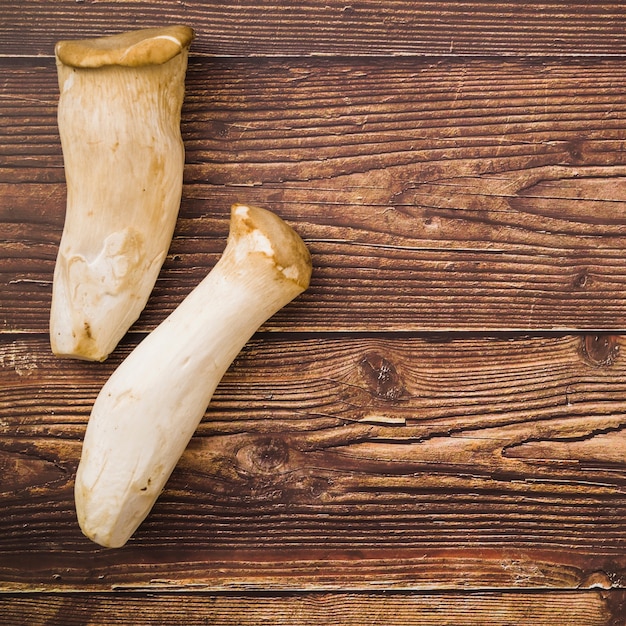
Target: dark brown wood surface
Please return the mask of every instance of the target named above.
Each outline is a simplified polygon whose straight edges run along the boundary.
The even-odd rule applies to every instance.
[[[490,0],[443,1],[439,0],[338,0],[287,2],[248,0],[226,3],[213,0],[57,0],[50,2],[43,0],[3,1],[0,5],[0,54],[28,56],[48,55],[58,39],[99,36],[104,32],[117,32],[132,27],[156,26],[174,22],[192,24],[200,36],[195,46],[195,53],[222,56],[296,56],[307,55],[380,56],[413,54],[466,56],[497,55],[501,56],[618,55],[626,53],[626,16],[622,1],[589,2],[585,0],[536,0],[521,2]]]
[[[262,623],[289,626],[308,626],[315,623],[324,626],[359,626],[366,623],[376,626],[449,626],[453,624],[479,624],[483,626],[500,626],[504,624],[532,624],[538,626],[552,626],[556,623],[571,626],[604,626],[612,623],[612,616],[620,610],[620,604],[611,602],[601,591],[554,593],[550,603],[545,603],[542,594],[479,592],[471,594],[407,594],[303,593],[291,595],[278,595],[125,594],[123,600],[110,594],[72,595],[19,595],[0,598],[4,618],[11,623],[21,620],[26,611],[32,616],[31,626],[125,626],[129,624],[185,624],[189,626],[216,624],[227,626],[257,626]],[[618,592],[613,596],[623,598],[623,592]]]
[[[267,328],[316,331],[445,330],[620,330],[625,328],[626,230],[623,214],[626,198],[625,101],[626,71],[622,60],[555,62],[480,60],[333,60],[309,61],[209,60],[191,59],[183,124],[187,155],[186,184],[178,228],[164,272],[138,328],[151,329],[211,268],[224,245],[229,207],[235,200],[270,206],[299,228],[317,261],[311,287],[303,297],[268,323]],[[6,85],[11,97],[0,99],[5,167],[0,170],[1,216],[7,232],[9,261],[0,269],[9,287],[1,295],[3,328],[14,331],[44,332],[48,321],[50,278],[63,222],[64,180],[56,120],[56,75],[53,60],[20,60]]]
[[[626,312],[626,7],[623,3],[377,2],[336,3],[86,2],[0,3],[0,613],[7,624],[503,624],[624,625],[626,621]],[[187,158],[182,206],[170,252],[145,312],[106,363],[59,360],[50,353],[47,336],[52,273],[64,218],[65,182],[56,118],[57,86],[52,48],[56,39],[95,36],[174,21],[195,27],[182,123]],[[100,387],[131,349],[168,314],[214,265],[226,243],[229,205],[239,200],[277,211],[303,236],[314,258],[311,288],[264,325],[234,362],[154,510],[126,547],[102,550],[82,536],[75,520],[72,488],[88,414]]]

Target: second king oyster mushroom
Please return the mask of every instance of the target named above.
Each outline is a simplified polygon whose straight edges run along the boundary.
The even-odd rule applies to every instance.
[[[183,25],[139,30],[102,38],[59,42],[55,49],[60,92],[58,119],[67,185],[66,217],[55,268],[50,321],[50,339],[53,352],[58,355],[100,361],[105,359],[141,313],[153,288],[170,245],[180,205],[184,162],[184,147],[179,129],[189,45],[194,37],[194,30]]]

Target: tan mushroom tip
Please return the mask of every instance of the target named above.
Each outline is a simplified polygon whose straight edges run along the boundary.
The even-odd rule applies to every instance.
[[[131,67],[163,64],[179,54],[190,45],[195,36],[193,29],[183,25],[172,25],[166,27],[142,29],[104,37],[89,39],[60,41],[56,44],[55,53],[58,60],[65,65],[78,68],[97,68],[112,65]]]
[[[262,254],[270,259],[283,278],[296,284],[302,290],[308,289],[312,271],[312,260],[308,249],[298,234],[278,216],[272,212],[256,206],[237,203],[231,206],[231,212],[230,239],[239,240],[241,249],[247,252],[254,251]],[[247,238],[249,246],[243,243]]]

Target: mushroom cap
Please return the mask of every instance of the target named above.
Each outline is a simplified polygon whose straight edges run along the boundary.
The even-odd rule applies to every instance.
[[[190,45],[195,36],[193,29],[182,25],[173,25],[165,27],[141,29],[98,38],[78,40],[64,40],[56,43],[55,54],[60,63],[77,68],[97,68],[112,65],[131,67],[163,64],[179,54]]]
[[[274,213],[256,206],[237,203],[231,206],[231,217],[229,237],[229,241],[237,241],[238,255],[247,259],[252,258],[254,253],[259,253],[271,262],[283,279],[296,285],[300,291],[306,290],[309,285],[312,272],[312,262],[310,252],[298,234],[279,217]]]

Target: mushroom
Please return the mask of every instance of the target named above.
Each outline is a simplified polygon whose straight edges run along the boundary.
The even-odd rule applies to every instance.
[[[237,204],[231,208],[230,232],[225,250],[215,267],[172,313],[138,345],[113,373],[98,395],[89,418],[75,484],[75,501],[79,524],[85,535],[103,547],[123,546],[150,511],[203,416],[218,384],[225,372],[247,341],[266,320],[308,287],[311,273],[311,258],[306,246],[294,230],[275,214],[264,209]]]
[[[55,52],[60,92],[58,120],[67,185],[66,216],[55,267],[50,320],[50,338],[52,350],[56,355],[103,361],[144,309],[170,245],[181,201],[184,158],[180,121],[189,46],[194,36],[193,30],[185,26],[170,27],[146,29],[95,39],[57,42]]]

